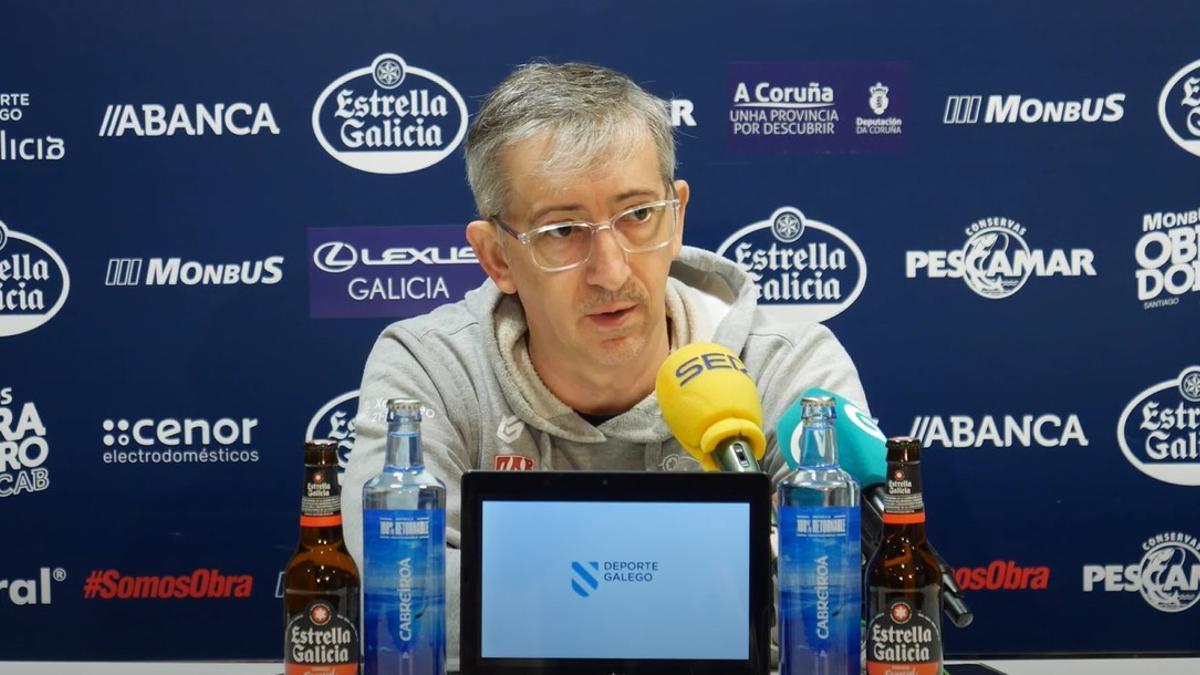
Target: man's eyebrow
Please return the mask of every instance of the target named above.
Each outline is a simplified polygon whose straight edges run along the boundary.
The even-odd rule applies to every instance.
[[[559,211],[566,212],[579,211],[583,209],[582,205],[575,203],[554,204],[536,211],[530,219],[530,223],[536,223],[548,214]],[[625,191],[615,196],[612,201],[617,202],[622,202],[631,198],[641,196],[656,198],[659,194],[656,190],[649,188],[634,188]]]

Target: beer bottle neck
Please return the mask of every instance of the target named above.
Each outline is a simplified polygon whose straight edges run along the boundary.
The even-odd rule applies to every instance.
[[[390,421],[386,442],[385,465],[390,468],[403,469],[419,469],[424,467],[420,438],[419,417],[404,415],[398,415]]]
[[[799,460],[801,466],[813,468],[835,466],[838,462],[838,456],[833,423],[829,417],[805,418],[802,442],[802,451]]]

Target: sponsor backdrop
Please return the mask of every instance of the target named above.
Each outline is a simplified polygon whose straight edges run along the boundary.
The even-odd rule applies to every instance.
[[[331,435],[352,453],[360,369],[376,335],[387,323],[457,299],[484,278],[462,233],[473,213],[460,146],[482,96],[516,64],[538,57],[595,61],[626,71],[669,104],[680,137],[680,174],[694,187],[685,242],[719,252],[756,275],[764,304],[795,321],[826,321],[856,359],[874,413],[887,433],[922,437],[931,531],[978,614],[974,626],[945,630],[948,655],[1200,650],[1200,255],[1200,54],[1191,2],[930,3],[840,2],[666,4],[525,2],[491,6],[431,3],[1,3],[0,98],[0,509],[9,545],[0,565],[0,659],[272,659],[280,656],[279,574],[295,545],[303,439]],[[526,457],[508,457],[503,468],[528,469]]]

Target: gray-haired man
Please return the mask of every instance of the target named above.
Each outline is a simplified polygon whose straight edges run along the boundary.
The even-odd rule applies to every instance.
[[[466,151],[468,176],[480,218],[467,225],[466,236],[490,279],[460,302],[390,325],[379,338],[364,369],[355,447],[343,484],[345,532],[352,555],[362,564],[361,487],[383,464],[385,427],[372,408],[377,399],[407,396],[423,400],[432,412],[422,425],[425,462],[448,487],[449,662],[453,671],[458,664],[459,492],[462,472],[472,469],[696,470],[700,468],[670,435],[653,394],[656,370],[672,349],[694,342],[716,341],[739,353],[761,392],[769,445],[763,468],[778,477],[785,467],[774,444],[773,425],[804,388],[818,386],[839,392],[862,406],[865,398],[853,363],[832,334],[819,324],[796,326],[773,323],[756,308],[756,289],[750,277],[735,264],[708,252],[681,246],[690,186],[674,177],[675,147],[665,103],[613,70],[582,64],[535,64],[518,68],[489,96],[471,124]]]

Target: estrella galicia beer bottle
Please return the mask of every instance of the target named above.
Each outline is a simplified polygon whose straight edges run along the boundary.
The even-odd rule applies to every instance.
[[[868,564],[865,582],[867,592],[866,659],[867,675],[940,675],[942,667],[941,613],[941,569],[927,542],[925,530],[925,511],[921,492],[919,440],[907,437],[898,437],[887,440],[888,470],[883,521],[882,542]]]
[[[347,550],[343,536],[338,478],[337,442],[329,440],[315,440],[305,444],[305,487],[301,502],[300,533],[297,551],[287,565],[284,581],[285,627],[285,675],[358,675],[360,658],[359,624],[360,618],[360,584],[357,566]]]

